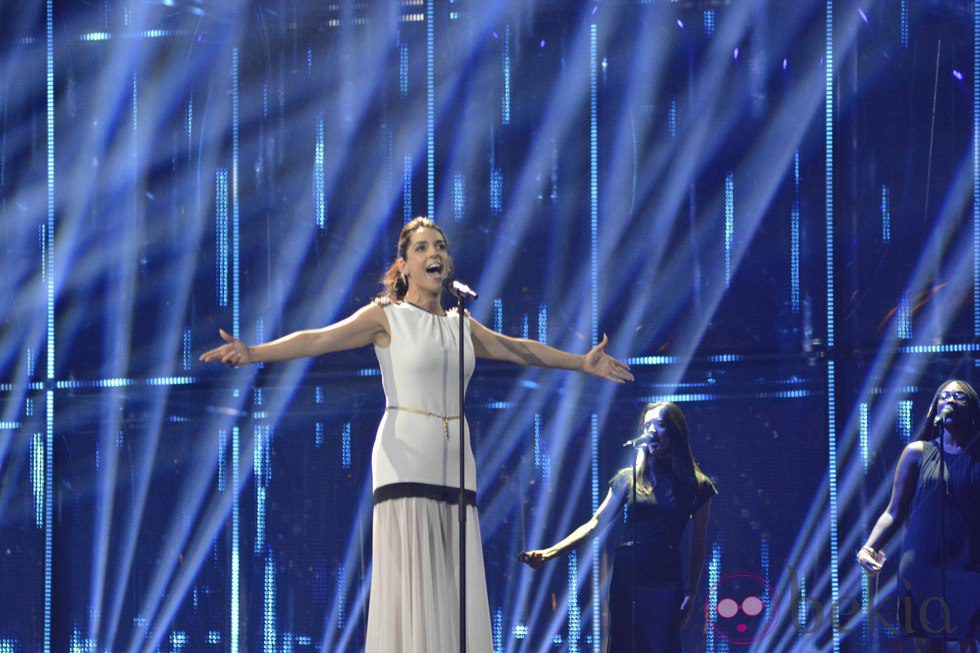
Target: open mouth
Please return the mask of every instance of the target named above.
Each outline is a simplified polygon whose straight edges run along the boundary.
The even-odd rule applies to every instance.
[[[442,264],[437,263],[426,267],[426,272],[431,276],[435,277],[442,276],[444,268]]]

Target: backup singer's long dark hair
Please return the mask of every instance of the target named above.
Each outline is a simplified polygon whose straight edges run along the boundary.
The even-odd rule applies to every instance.
[[[980,399],[975,389],[968,383],[959,379],[948,379],[939,385],[934,395],[924,421],[920,424],[916,440],[930,441],[937,438],[940,431],[933,425],[938,412],[939,395],[949,384],[956,383],[960,385],[967,396],[966,401],[971,416],[971,439],[962,445],[976,457],[980,453],[980,439],[977,434],[980,430]]]
[[[669,466],[675,478],[679,480],[684,487],[691,491],[707,486],[715,489],[714,484],[710,479],[701,469],[693,455],[685,417],[680,408],[672,402],[652,402],[647,404],[641,415],[641,425],[646,415],[652,410],[662,406],[664,410],[662,414],[666,425],[669,439],[669,446],[667,451]],[[643,477],[647,477],[647,463],[650,458],[644,449],[638,472]]]

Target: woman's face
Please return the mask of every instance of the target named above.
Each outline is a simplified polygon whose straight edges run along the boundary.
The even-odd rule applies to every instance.
[[[661,458],[667,454],[671,445],[665,414],[666,406],[657,406],[647,412],[644,417],[643,433],[651,439],[647,444],[647,452],[657,458]]]
[[[936,407],[936,415],[940,414],[948,405],[952,411],[945,417],[944,424],[948,425],[961,423],[966,424],[970,422],[970,407],[968,399],[968,395],[962,385],[955,380],[943,386],[938,393]]]
[[[448,253],[447,244],[445,239],[440,232],[435,229],[425,227],[415,230],[411,235],[405,258],[399,260],[400,271],[408,279],[409,287],[415,286],[420,290],[425,290],[435,294],[441,291],[443,281],[451,269],[451,259]]]

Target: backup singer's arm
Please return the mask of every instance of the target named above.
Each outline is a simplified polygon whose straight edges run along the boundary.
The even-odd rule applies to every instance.
[[[915,441],[907,445],[900,458],[896,468],[890,500],[884,512],[880,515],[863,547],[858,551],[857,558],[860,565],[870,573],[876,573],[882,569],[882,563],[866,549],[877,551],[886,545],[907,517],[911,501],[915,491],[916,482],[923,451],[923,441]]]
[[[592,537],[600,528],[604,528],[615,519],[620,503],[615,496],[611,488],[605,498],[591,518],[559,542],[545,549],[528,551],[522,554],[522,561],[535,569],[545,562],[556,557],[562,556],[573,550]]]

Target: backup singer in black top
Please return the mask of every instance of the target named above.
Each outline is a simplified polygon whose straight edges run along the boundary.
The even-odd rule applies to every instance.
[[[607,649],[608,653],[676,653],[680,651],[680,630],[691,616],[706,555],[706,540],[710,500],[717,492],[712,482],[700,469],[692,454],[685,419],[679,407],[669,402],[650,403],[644,410],[642,439],[647,442],[637,450],[637,479],[634,506],[632,466],[622,469],[612,477],[607,495],[591,519],[559,542],[545,549],[523,552],[519,559],[534,568],[577,547],[591,537],[597,529],[615,520],[625,502],[631,508],[622,542],[615,551],[609,598],[610,629]],[[681,568],[680,545],[687,524],[694,517],[688,577],[685,585]],[[635,649],[632,617],[633,591],[636,595]]]
[[[857,555],[858,563],[871,574],[879,573],[884,563],[884,555],[880,550],[904,522],[907,526],[903,541],[899,569],[898,623],[901,635],[914,638],[919,652],[941,652],[943,641],[959,642],[960,651],[977,651],[977,640],[980,635],[980,442],[977,435],[980,424],[980,404],[975,390],[965,381],[953,380],[941,385],[935,395],[918,438],[906,446],[897,464],[891,498]]]

